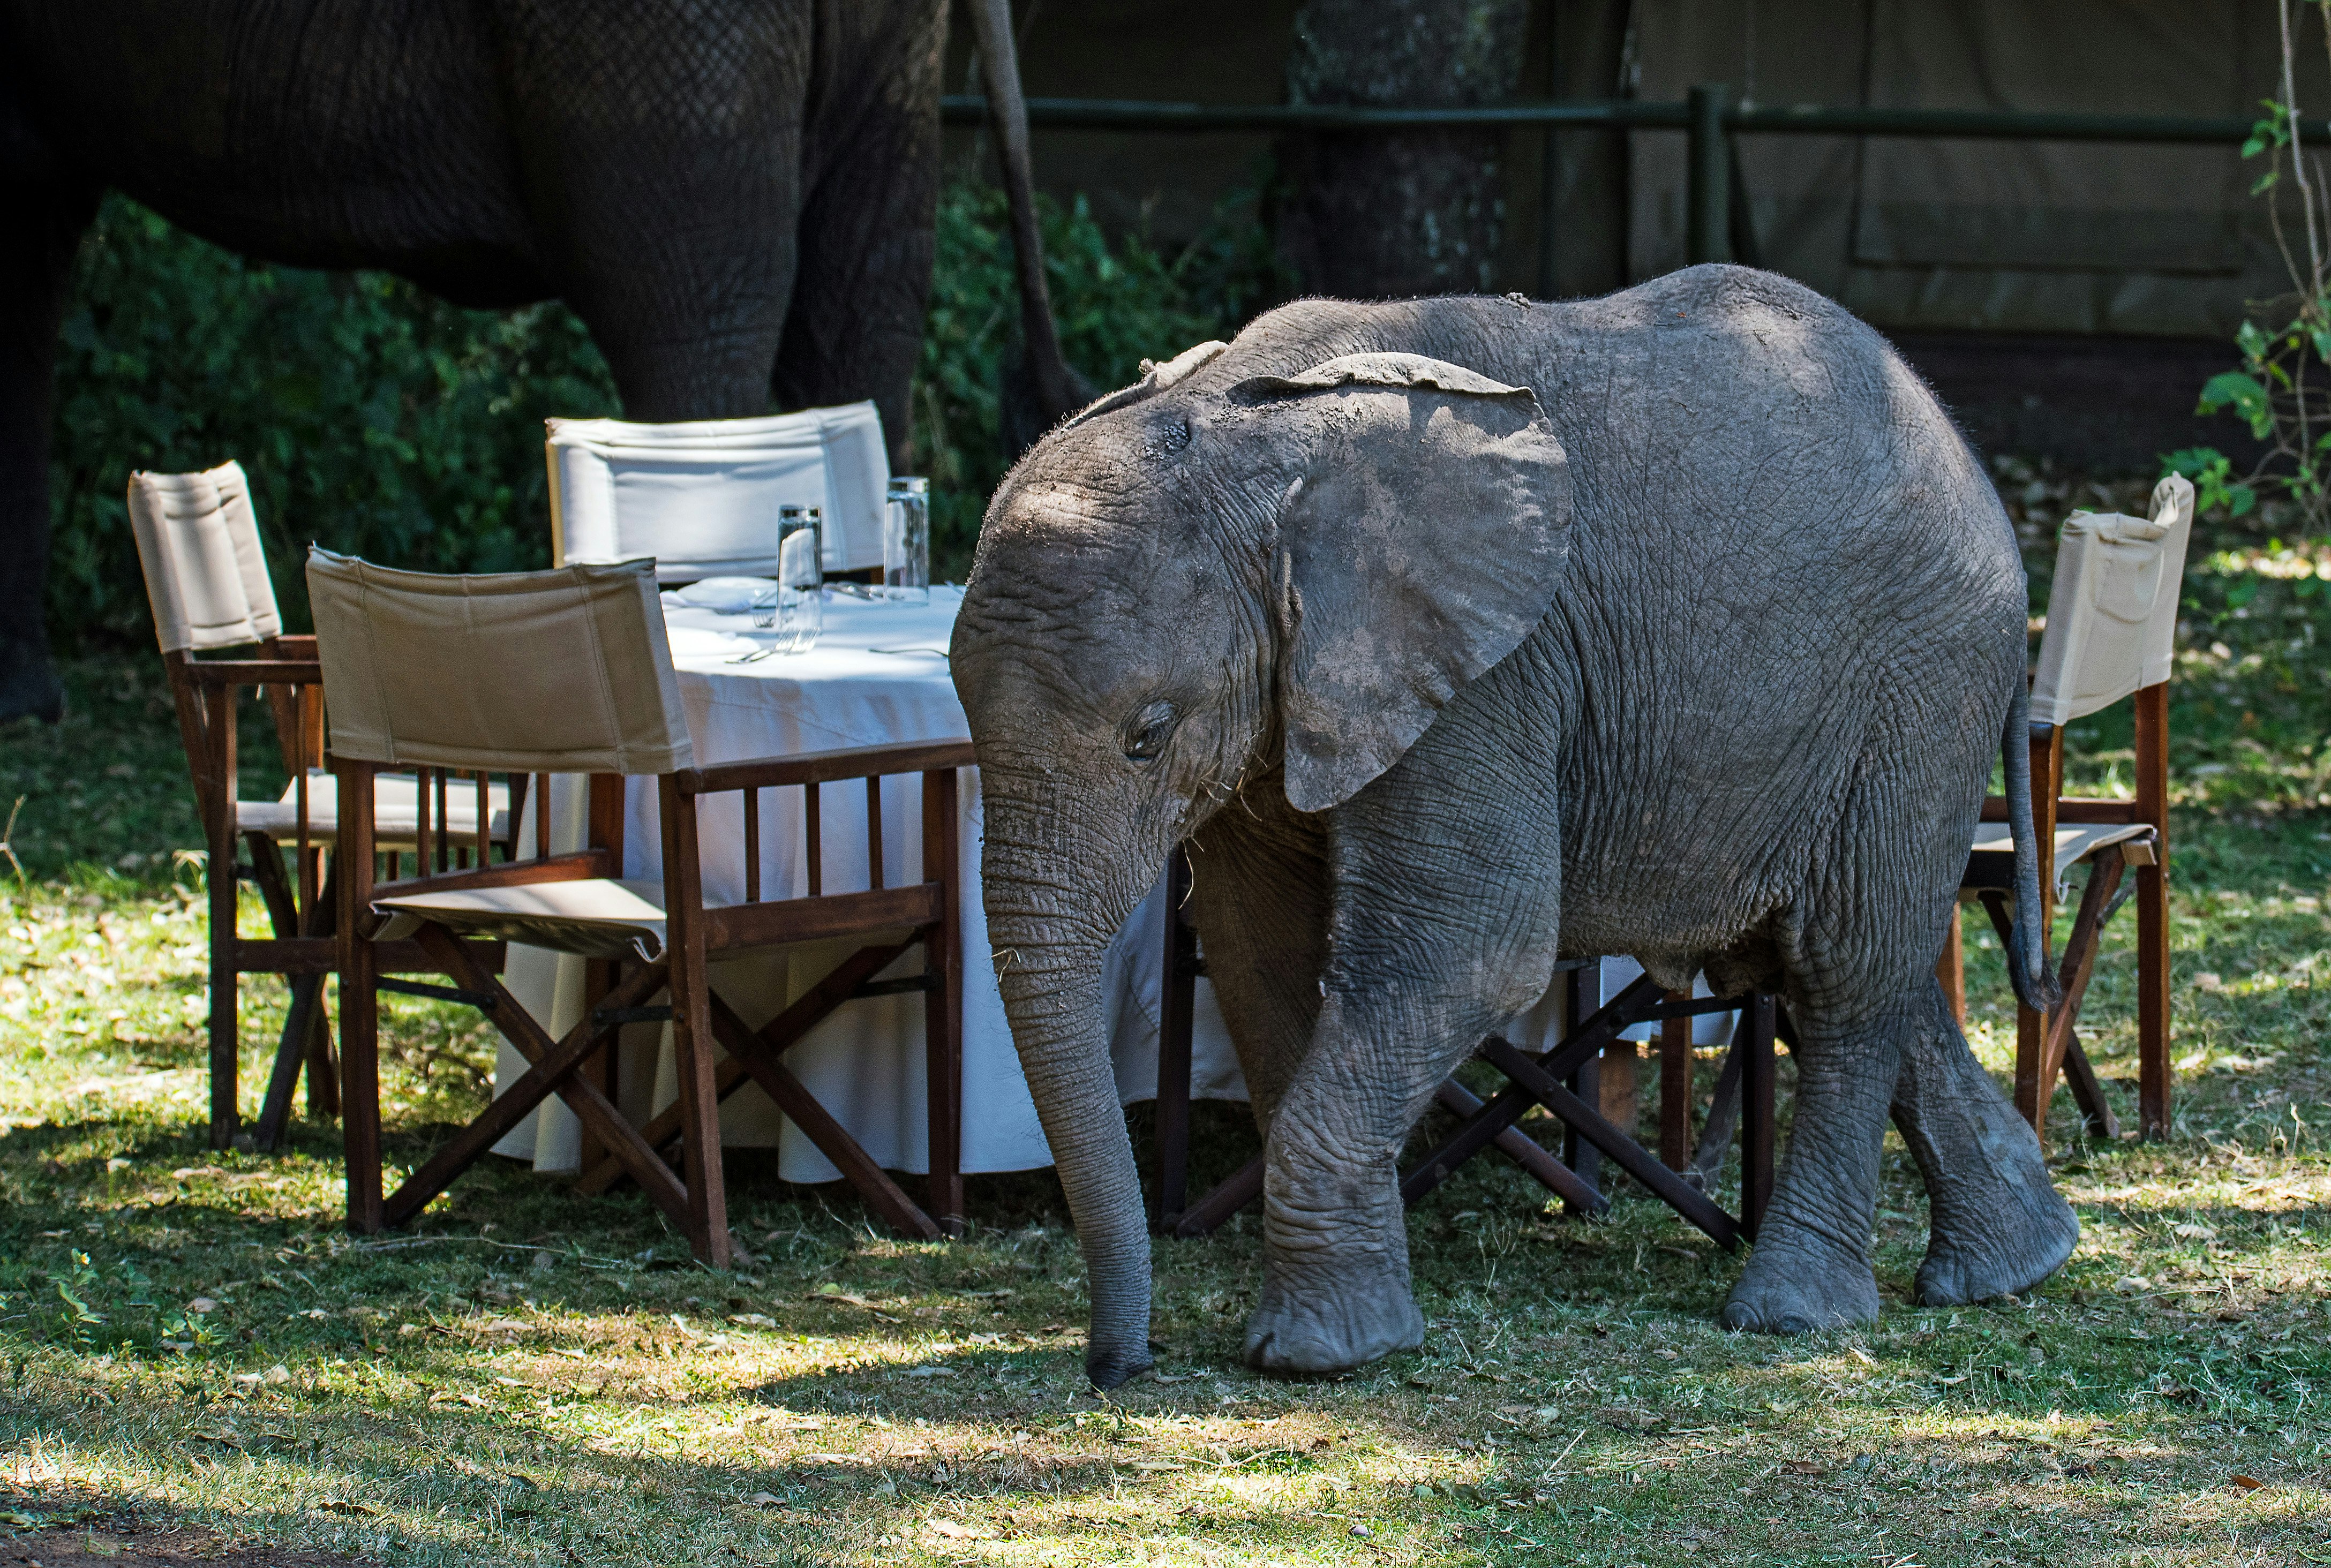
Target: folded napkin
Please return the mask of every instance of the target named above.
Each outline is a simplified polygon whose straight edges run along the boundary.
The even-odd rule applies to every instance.
[[[748,613],[755,594],[775,587],[773,579],[744,576],[709,577],[665,594],[666,600],[684,607],[710,610],[723,615]]]

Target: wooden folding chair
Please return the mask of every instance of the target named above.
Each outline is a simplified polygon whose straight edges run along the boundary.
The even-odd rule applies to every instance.
[[[2165,1136],[2170,1117],[2170,936],[2168,917],[2167,701],[2183,566],[2194,505],[2191,482],[2173,474],[2155,486],[2149,518],[2078,512],[2063,525],[2031,705],[2031,835],[2053,849],[2042,879],[2041,920],[2047,930],[2072,866],[2088,867],[2079,904],[2058,965],[2065,993],[2062,1005],[2046,1016],[2018,1005],[2017,1108],[2044,1138],[2048,1105],[2060,1072],[2069,1082],[2090,1136],[2115,1138],[2119,1126],[2075,1031],[2104,926],[2133,897],[2137,906],[2139,1125],[2145,1137]],[[2065,727],[2133,695],[2135,708],[2135,776],[2131,799],[2063,795]],[[2009,939],[2016,832],[2003,798],[1991,796],[1984,803],[1964,886],[1985,908],[2004,947]],[[1965,1019],[1963,941],[1955,911],[1937,971],[1961,1024]],[[2136,871],[2133,889],[2121,886],[2129,869]]]
[[[338,960],[327,860],[338,833],[333,778],[322,771],[322,693],[314,638],[284,635],[243,470],[233,461],[208,471],[185,474],[133,473],[128,482],[128,510],[204,828],[209,933],[210,1144],[225,1148],[238,1136],[238,979],[246,973],[285,975],[292,992],[253,1143],[270,1151],[278,1145],[303,1066],[310,1115],[337,1116],[339,1094],[322,983]],[[265,693],[289,784],[277,801],[239,799],[238,696],[253,686]],[[409,775],[383,778],[379,810],[385,843],[412,846],[415,783]],[[244,940],[237,932],[237,883],[247,877],[262,891],[273,936]],[[495,791],[491,835],[507,835],[507,792]],[[255,646],[256,658],[228,660],[198,657],[223,649]]]
[[[1774,1001],[1765,996],[1743,1002],[1669,996],[1646,976],[1603,1006],[1586,1005],[1601,960],[1565,960],[1556,968],[1569,972],[1563,1038],[1548,1051],[1532,1055],[1492,1036],[1477,1053],[1508,1077],[1509,1088],[1486,1103],[1452,1076],[1434,1091],[1437,1104],[1460,1119],[1458,1126],[1403,1178],[1403,1200],[1412,1207],[1480,1150],[1493,1145],[1575,1212],[1600,1213],[1609,1202],[1598,1183],[1601,1159],[1606,1157],[1727,1248],[1755,1235],[1772,1186]],[[1205,966],[1185,912],[1189,864],[1179,851],[1169,859],[1156,1135],[1157,1200],[1152,1223],[1156,1233],[1189,1239],[1208,1234],[1262,1196],[1266,1160],[1259,1155],[1192,1204],[1185,1200],[1194,989]],[[1663,1112],[1679,1150],[1688,1141],[1691,1103],[1689,1020],[1700,1014],[1737,1010],[1745,1014],[1719,1080],[1706,1134],[1689,1163],[1657,1161],[1633,1139],[1635,1044],[1620,1037],[1623,1030],[1647,1022],[1683,1023],[1681,1067],[1663,1050],[1663,1081],[1681,1084],[1681,1092],[1663,1091]],[[1738,1219],[1726,1213],[1705,1195],[1710,1167],[1720,1167],[1744,1089],[1752,1110],[1743,1129],[1744,1212]],[[1537,1103],[1546,1106],[1565,1126],[1565,1157],[1557,1158],[1515,1125]]]
[[[389,571],[316,550],[309,568],[342,799],[365,800],[368,776],[384,765],[417,765],[423,803],[442,795],[444,769],[516,775],[562,773],[592,774],[591,832],[582,851],[552,856],[539,812],[535,858],[374,884],[368,821],[351,812],[342,881],[342,1031],[350,1227],[365,1232],[406,1222],[552,1093],[573,1108],[614,1171],[641,1183],[708,1265],[725,1268],[730,1253],[717,1119],[719,1099],[748,1079],[759,1084],[880,1213],[905,1231],[929,1237],[960,1229],[960,980],[956,771],[975,762],[968,741],[886,746],[694,766],[650,562],[572,565],[549,572],[456,579]],[[934,1217],[917,1208],[785,1067],[780,1052],[842,1000],[913,990],[925,994]],[[381,1192],[376,996],[387,988],[477,1006],[528,1061],[530,1069],[390,1195]],[[867,945],[769,1025],[754,1031],[708,984],[707,965],[728,954],[856,936]],[[608,965],[604,987],[564,1039],[551,1038],[480,961],[480,936],[522,942]],[[623,1024],[670,1021],[680,1087],[677,1105],[642,1129],[624,1119],[594,1066]],[[872,887],[837,893],[821,885],[818,792],[824,784],[865,781]],[[704,796],[741,794],[747,841],[743,902],[713,907],[706,902],[697,826]],[[760,790],[804,789],[805,894],[763,898]],[[880,781],[902,773],[921,774],[924,834],[920,880],[884,887]],[[657,777],[664,870],[660,882],[620,879],[623,778]],[[452,985],[383,982],[376,955],[385,942],[414,942]],[[915,944],[923,946],[924,974],[887,983],[871,977]],[[604,1188],[611,1177],[595,1169],[584,1184]]]

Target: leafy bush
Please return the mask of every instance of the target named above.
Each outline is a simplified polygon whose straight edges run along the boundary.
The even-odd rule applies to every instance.
[[[54,538],[48,613],[52,633],[65,646],[147,636],[147,610],[123,500],[129,470],[192,470],[238,457],[246,466],[288,620],[306,623],[300,557],[309,540],[400,565],[439,572],[523,569],[548,564],[548,523],[541,419],[619,413],[611,376],[578,319],[556,302],[503,313],[460,309],[385,273],[319,273],[250,261],[192,238],[121,196],[112,196],[82,248],[60,347],[52,475]],[[932,308],[914,397],[916,460],[937,490],[935,567],[956,577],[966,570],[986,497],[1004,470],[996,437],[998,378],[1018,328],[1003,195],[990,188],[956,186],[942,199]],[[1205,239],[1168,259],[1134,237],[1112,247],[1082,203],[1044,211],[1051,286],[1069,356],[1103,387],[1135,379],[1137,363],[1228,332],[1280,290],[1268,242],[1248,199],[1228,204]]]
[[[1232,336],[1251,315],[1286,297],[1287,285],[1251,190],[1225,200],[1201,237],[1170,258],[1135,235],[1112,247],[1081,196],[1066,209],[1040,197],[1049,287],[1065,356],[1103,391],[1137,381],[1142,358],[1165,359],[1198,342]],[[955,185],[940,200],[934,287],[914,395],[913,459],[934,482],[934,575],[959,579],[968,568],[987,499],[1004,474],[998,403],[1003,367],[1018,351],[1019,299],[1013,273],[1006,198],[994,186]]]
[[[612,379],[577,318],[555,303],[503,313],[462,310],[385,273],[322,273],[252,262],[190,237],[122,197],[109,197],[79,255],[73,297],[62,331],[52,463],[53,538],[48,620],[61,641],[145,632],[149,619],[123,499],[131,468],[177,472],[241,459],[249,473],[280,595],[295,625],[306,622],[301,556],[309,540],[412,568],[442,571],[521,569],[547,563],[548,540],[542,417],[616,412]]]

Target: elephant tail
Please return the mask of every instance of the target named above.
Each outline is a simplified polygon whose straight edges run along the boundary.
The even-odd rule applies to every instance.
[[[2041,895],[2040,847],[2033,840],[2028,689],[2020,675],[2015,681],[2002,742],[2008,816],[2014,828],[2015,914],[2006,954],[2012,990],[2025,1007],[2046,1013],[2060,1004],[2063,995],[2060,981],[2049,965],[2049,939]]]

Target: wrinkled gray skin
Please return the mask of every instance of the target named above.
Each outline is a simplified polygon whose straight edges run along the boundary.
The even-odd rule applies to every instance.
[[[1394,1160],[1435,1087],[1492,1027],[1538,997],[1559,955],[1630,953],[1674,987],[1703,965],[1719,993],[1753,984],[1784,993],[1802,1039],[1793,1138],[1759,1241],[1724,1312],[1732,1326],[1784,1332],[1871,1319],[1879,1305],[1866,1252],[1889,1110],[1923,1168],[1934,1204],[1921,1298],[1953,1303],[2027,1288],[2060,1266],[2078,1235],[2032,1137],[1972,1059],[1932,974],[1992,761],[2022,726],[2026,586],[2011,529],[1978,465],[1931,394],[1876,334],[1816,294],[1763,272],[1700,267],[1599,300],[1547,306],[1463,297],[1375,305],[1308,300],[1262,317],[1226,349],[1194,350],[1046,437],[997,490],[954,639],[954,669],[984,766],[985,905],[1004,1002],[1087,1258],[1093,1309],[1088,1372],[1108,1387],[1148,1365],[1148,1255],[1136,1171],[1101,1029],[1101,952],[1179,839],[1193,842],[1194,917],[1267,1138],[1264,1288],[1246,1340],[1251,1364],[1301,1373],[1346,1368],[1420,1341]],[[2052,987],[2029,931],[2016,944],[2025,991]]]

